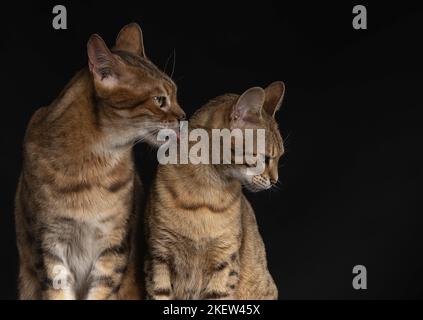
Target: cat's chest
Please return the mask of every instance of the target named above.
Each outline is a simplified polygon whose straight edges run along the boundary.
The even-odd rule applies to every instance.
[[[133,203],[129,200],[133,197],[134,181],[134,176],[130,166],[124,160],[121,164],[117,165],[91,172],[78,175],[75,174],[67,176],[60,171],[54,174],[54,182],[43,183],[39,189],[40,201],[44,202],[45,208],[41,214],[55,215],[55,213],[88,221],[95,219],[101,219],[114,214],[126,214]],[[98,176],[94,174],[99,171]]]
[[[201,274],[207,273],[214,266],[220,262],[225,260],[229,254],[229,252],[235,251],[238,246],[237,236],[232,234],[226,234],[217,238],[207,237],[201,239],[193,240],[183,237],[178,240],[178,245],[173,248],[171,252],[172,258],[171,260],[174,261],[174,265],[178,274],[186,274],[188,273],[193,274],[193,270],[197,270]]]
[[[110,236],[115,228],[115,224],[111,221],[102,222],[97,220],[94,220],[89,222],[80,222],[76,224],[70,239],[67,243],[66,256],[66,262],[75,277],[75,284],[77,288],[83,287],[84,284],[93,266],[102,252],[110,245]]]
[[[68,245],[72,248],[71,252],[74,254],[68,254],[68,260],[74,261],[76,257],[82,257],[90,261],[94,261],[102,251],[107,247],[110,242],[110,237],[117,225],[112,221],[100,221],[98,219],[87,222],[85,221],[76,221],[72,234],[69,237]]]
[[[199,299],[200,294],[208,282],[207,270],[209,265],[208,256],[209,254],[213,254],[213,248],[209,240],[205,239],[196,243],[190,243],[186,242],[176,250],[175,249],[173,260],[174,262],[173,267],[174,269],[172,282],[174,291],[176,296],[181,299]]]
[[[226,210],[218,213],[214,212],[207,207],[202,207],[195,210],[187,210],[179,208],[172,211],[173,217],[178,217],[168,223],[168,228],[172,229],[174,232],[195,243],[196,243],[198,250],[206,247],[216,239],[223,238],[228,235],[238,233],[241,226],[240,220],[241,218],[240,209],[238,205],[236,205]]]
[[[65,216],[79,220],[93,226],[102,227],[100,228],[108,227],[103,222],[116,216],[121,216],[123,220],[128,217],[132,208],[132,202],[127,199],[131,197],[132,189],[123,190],[122,192],[113,194],[108,192],[101,188],[92,188],[92,189],[74,194],[64,194],[57,198],[50,198],[48,208],[45,212],[40,213],[49,216],[55,216],[58,212],[61,216]]]
[[[174,293],[177,299],[187,299],[192,300],[202,299],[204,292],[212,278],[214,266],[220,261],[224,261],[227,255],[219,249],[219,244],[226,239],[204,239],[194,243],[185,242],[183,245],[178,245],[179,249],[174,251],[174,262],[172,265],[173,270],[172,275],[172,284]]]

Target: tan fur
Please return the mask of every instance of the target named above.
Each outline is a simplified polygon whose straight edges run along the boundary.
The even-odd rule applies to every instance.
[[[262,190],[269,187],[264,182],[244,181],[240,173],[244,165],[160,165],[151,193],[146,211],[147,238],[149,246],[149,256],[146,263],[147,278],[146,283],[148,296],[153,299],[277,299],[278,291],[267,267],[265,248],[260,235],[252,207],[242,192],[242,183],[254,191]],[[273,184],[278,180],[277,175],[278,161],[283,152],[283,144],[274,116],[282,101],[284,87],[282,83],[274,83],[265,90],[254,88],[244,94],[242,98],[237,95],[225,95],[213,100],[199,110],[190,121],[190,126],[208,129],[237,127],[266,129],[266,153],[270,158],[265,171],[258,179]],[[241,106],[244,100],[247,106],[252,101],[259,101],[262,100],[257,113],[250,111],[238,114],[236,106]]]
[[[176,86],[169,78],[158,70],[145,56],[140,28],[134,23],[122,29],[112,53],[99,36],[92,36],[88,44],[89,67],[79,72],[50,106],[39,109],[33,116],[26,131],[23,152],[23,165],[16,196],[15,216],[19,257],[19,298],[24,299],[139,299],[141,295],[137,272],[140,268],[138,264],[135,230],[143,193],[141,183],[135,171],[132,150],[133,144],[140,140],[154,141],[155,132],[161,127],[176,126],[183,113],[176,101]],[[167,105],[162,108],[158,106],[155,96],[167,96]],[[60,269],[64,272],[68,287],[58,285]]]

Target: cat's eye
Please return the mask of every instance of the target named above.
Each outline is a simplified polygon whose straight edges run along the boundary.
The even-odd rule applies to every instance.
[[[166,97],[164,96],[155,96],[152,98],[154,102],[158,107],[163,108],[166,106]]]
[[[266,155],[265,156],[265,163],[268,164],[269,164],[270,160],[270,157]]]

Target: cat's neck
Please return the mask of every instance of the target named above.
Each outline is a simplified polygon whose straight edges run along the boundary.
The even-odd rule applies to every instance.
[[[102,159],[97,162],[97,166],[101,167],[101,164],[109,168],[132,155],[132,148],[116,148],[109,142],[108,135],[104,132],[99,123],[99,106],[95,94],[93,82],[87,67],[77,73],[66,86],[56,100],[50,105],[48,114],[41,130],[45,130],[49,136],[50,144],[51,148],[59,150],[69,158],[75,158],[75,167],[79,164],[83,165],[80,160],[93,158]]]
[[[61,122],[62,117],[68,118],[70,116],[76,117],[78,114],[82,117],[81,111],[85,111],[85,113],[90,113],[96,103],[95,100],[94,87],[87,68],[84,68],[75,74],[58,96],[52,103],[49,108],[48,121],[51,122]],[[77,119],[82,121],[83,119]]]
[[[216,165],[193,164],[189,163],[190,164],[166,165],[159,165],[159,172],[164,171],[162,176],[177,181],[179,187],[177,191],[179,193],[184,193],[194,200],[204,201],[210,204],[217,199],[219,199],[219,194],[223,197],[232,197],[236,198],[242,191],[240,182],[233,178],[225,177]]]
[[[208,143],[208,156],[209,164],[192,164],[191,159],[192,155],[189,151],[197,141],[188,141],[188,164],[168,165],[163,165],[164,170],[169,170],[173,172],[172,175],[177,176],[180,180],[179,184],[184,186],[183,189],[200,198],[209,198],[209,192],[217,193],[236,194],[242,192],[241,183],[234,178],[227,176],[222,168],[226,165],[220,164],[211,164],[213,156],[212,155],[213,152],[212,129],[223,129],[229,127],[229,120],[230,105],[223,105],[212,112],[206,112],[195,116],[193,121],[189,121],[189,130],[200,129],[207,131]],[[180,152],[180,144],[177,151]]]

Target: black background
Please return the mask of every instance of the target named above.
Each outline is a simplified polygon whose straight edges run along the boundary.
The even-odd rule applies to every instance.
[[[178,86],[179,102],[189,115],[209,99],[226,92],[240,93],[252,86],[265,86],[276,79],[285,81],[287,88],[286,98],[277,118],[286,143],[287,151],[280,169],[281,190],[248,195],[252,202],[268,252],[269,267],[279,288],[281,299],[340,299],[423,298],[423,213],[420,199],[422,175],[421,111],[422,103],[422,11],[406,2],[388,3],[343,2],[337,4],[320,1],[305,3],[296,1],[254,2],[162,2],[153,7],[150,1],[94,1],[20,2],[14,5],[1,4],[0,79],[1,83],[0,244],[0,298],[16,299],[17,258],[13,219],[13,199],[21,164],[21,145],[26,125],[36,109],[51,102],[78,69],[86,65],[86,42],[91,33],[100,33],[110,46],[121,27],[135,20],[143,29],[147,55],[162,69],[171,53],[176,51],[175,80]],[[153,173],[155,155],[147,148],[139,145],[136,149],[138,166],[147,185]],[[352,27],[352,7],[357,4],[367,4],[369,30],[356,31]],[[368,291],[357,291],[352,288],[352,268],[360,263],[368,269]],[[55,4],[64,4],[68,11],[68,30],[54,30],[52,9]],[[172,69],[173,60],[171,56],[168,71]]]

